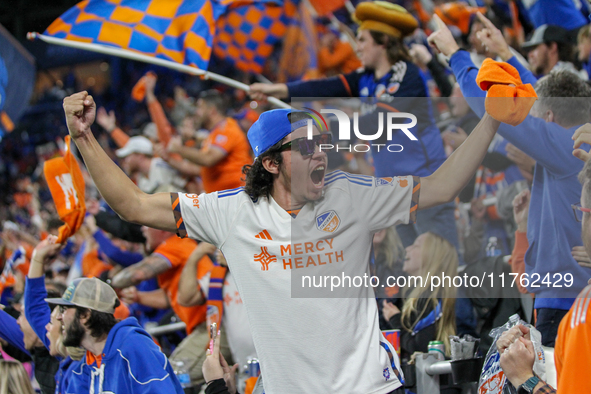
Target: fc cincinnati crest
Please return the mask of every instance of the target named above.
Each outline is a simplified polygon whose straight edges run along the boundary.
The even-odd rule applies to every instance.
[[[338,227],[340,223],[340,219],[336,213],[336,212],[331,210],[320,215],[316,217],[316,225],[319,230],[331,233],[335,231]]]
[[[390,185],[392,180],[392,178],[375,178],[376,187],[377,186],[383,186]]]

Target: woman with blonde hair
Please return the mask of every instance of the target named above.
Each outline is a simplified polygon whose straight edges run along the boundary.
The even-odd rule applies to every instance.
[[[427,232],[419,236],[412,245],[406,248],[406,257],[403,268],[408,275],[405,287],[402,292],[405,300],[401,311],[391,303],[385,300],[383,310],[384,316],[392,328],[401,330],[400,339],[402,354],[402,358],[408,358],[416,351],[428,353],[428,342],[433,341],[443,341],[446,355],[450,356],[450,348],[449,335],[455,335],[456,330],[455,321],[455,304],[456,290],[452,283],[445,283],[431,289],[431,281],[427,278],[444,275],[452,278],[456,275],[458,267],[458,260],[457,253],[453,245],[442,237],[431,232]]]
[[[402,269],[402,264],[404,260],[405,252],[404,247],[394,225],[393,227],[381,230],[375,233],[373,239],[374,261],[372,268],[372,275],[379,277],[379,283],[385,284],[384,287],[379,287],[375,288],[377,298],[391,298],[398,297],[399,289],[397,286],[389,286],[386,279],[391,276],[405,275]]]
[[[11,360],[0,360],[0,394],[34,394],[35,392],[32,387],[29,376],[20,362]]]

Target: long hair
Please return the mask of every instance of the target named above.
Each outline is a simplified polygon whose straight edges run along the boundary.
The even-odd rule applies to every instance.
[[[281,141],[270,148],[268,151],[257,157],[252,165],[247,165],[243,166],[242,172],[245,176],[245,183],[244,190],[251,198],[256,200],[260,197],[269,197],[272,191],[274,178],[272,174],[265,169],[262,163],[264,158],[270,158],[277,166],[281,166],[283,163],[283,158],[279,149],[281,145]]]
[[[414,327],[423,316],[430,305],[434,310],[441,298],[442,304],[442,316],[436,323],[436,340],[441,341],[445,344],[446,355],[450,355],[450,346],[449,335],[455,335],[456,330],[455,319],[455,306],[456,288],[450,283],[446,287],[445,282],[430,293],[430,283],[426,284],[427,276],[446,275],[453,278],[457,273],[458,265],[458,258],[456,250],[452,244],[440,236],[428,231],[422,245],[421,256],[421,276],[425,287],[417,286],[409,291],[402,309],[401,322],[404,329],[411,332]],[[422,311],[417,311],[417,304],[420,296],[429,298]],[[412,312],[417,312],[417,320],[411,321]],[[425,296],[425,291],[429,292]]]
[[[404,247],[400,238],[394,226],[385,230],[386,232],[384,239],[380,244],[376,246],[376,260],[384,263],[388,268],[392,268],[395,262],[404,260]]]
[[[85,324],[86,328],[90,330],[90,335],[95,338],[100,339],[107,336],[112,328],[119,322],[112,314],[81,307],[76,307],[76,319],[80,320],[81,317],[87,313],[89,314],[88,319]],[[120,303],[118,298],[116,301],[116,308]]]
[[[384,33],[370,30],[370,34],[374,41],[379,45],[383,45],[386,49],[388,61],[393,65],[401,60],[407,61],[411,62],[411,57],[409,53],[402,40],[402,39],[394,37]]]
[[[35,393],[31,384],[30,379],[24,368],[20,362],[11,360],[0,360],[0,394],[33,394]]]

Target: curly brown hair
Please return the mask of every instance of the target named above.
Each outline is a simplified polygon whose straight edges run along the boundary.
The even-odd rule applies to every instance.
[[[281,146],[281,141],[280,141],[269,149],[269,150],[257,158],[252,165],[244,165],[241,172],[245,175],[245,182],[244,191],[254,200],[255,200],[262,196],[267,197],[271,194],[273,187],[273,175],[265,169],[262,163],[264,158],[270,157],[275,164],[279,166],[283,163],[283,158],[279,149]]]
[[[393,65],[401,60],[411,62],[411,57],[409,53],[402,40],[384,33],[370,30],[370,34],[376,44],[381,45],[385,47],[387,53],[388,61]]]

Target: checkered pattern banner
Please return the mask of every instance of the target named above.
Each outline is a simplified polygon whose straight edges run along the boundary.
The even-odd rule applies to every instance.
[[[210,58],[216,20],[223,14],[232,0],[215,1],[209,0],[85,0],[70,9],[48,27],[45,34],[59,38],[85,42],[102,44],[125,49],[195,67],[206,70]]]
[[[218,20],[216,28],[217,32],[214,42],[214,53],[221,58],[229,60],[240,70],[258,73],[262,71],[265,62],[272,52],[274,45],[284,37],[288,27],[292,22],[298,11],[297,4],[298,0],[288,0],[281,4],[267,4],[259,3],[246,6],[237,6],[232,8]]]

